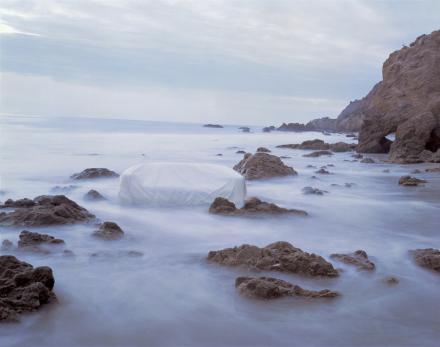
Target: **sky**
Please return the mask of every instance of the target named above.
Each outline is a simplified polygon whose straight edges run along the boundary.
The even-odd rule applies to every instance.
[[[420,35],[440,29],[440,0],[405,1],[341,0],[89,0],[54,1],[44,0],[0,0],[0,114],[39,115],[55,117],[92,117],[228,124],[276,125],[282,122],[305,122],[311,119],[325,116],[336,117],[349,101],[363,97],[381,78],[381,66],[391,52],[411,43]]]

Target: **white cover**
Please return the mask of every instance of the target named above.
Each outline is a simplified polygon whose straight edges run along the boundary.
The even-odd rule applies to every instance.
[[[232,169],[221,165],[192,163],[170,163],[156,162],[133,166],[124,171],[120,177],[120,185],[119,196],[122,203],[158,206],[168,206],[172,205],[189,206],[209,204],[217,197],[223,197],[235,203],[238,208],[244,204],[246,189],[245,178]]]

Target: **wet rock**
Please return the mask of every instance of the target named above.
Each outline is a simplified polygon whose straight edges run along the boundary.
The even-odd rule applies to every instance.
[[[257,152],[260,152],[268,153],[272,152],[268,149],[264,147],[259,147],[258,149],[257,147]]]
[[[71,224],[91,221],[96,217],[90,213],[85,209],[63,195],[43,195],[32,200],[33,202],[30,207],[16,207],[13,212],[5,213],[0,213],[0,225],[21,226],[42,226],[64,224]]]
[[[393,276],[388,276],[382,279],[382,280],[386,285],[390,286],[394,286],[398,284],[399,282],[398,278],[397,278]]]
[[[111,251],[100,251],[90,254],[90,257],[95,258],[112,258],[116,257],[117,258],[122,257],[139,258],[144,256],[144,253],[139,251],[133,250],[122,250],[117,252]]]
[[[346,134],[346,137],[349,138],[355,138],[358,136],[355,134]]]
[[[123,231],[116,223],[107,221],[100,225],[99,229],[94,232],[93,236],[103,239],[108,240],[116,240],[121,238],[125,235]]]
[[[217,156],[223,156],[223,154],[222,153],[218,153],[218,154],[215,155]]]
[[[355,147],[356,145],[343,142],[338,142],[336,143],[330,144],[330,150],[334,152],[347,152],[352,151]]]
[[[431,248],[426,248],[428,249],[418,249],[411,251],[413,258],[418,265],[437,272],[440,272],[440,250]]]
[[[235,152],[238,154],[243,154],[247,153],[243,150],[239,150]]]
[[[330,174],[330,172],[324,168],[320,168],[320,169],[315,172],[315,173],[319,174],[323,174],[326,175]]]
[[[20,261],[13,256],[0,256],[0,322],[11,321],[19,321],[19,314],[26,312],[31,312],[37,310],[43,305],[53,301],[56,299],[55,295],[52,291],[55,282],[51,268],[44,266],[35,268],[30,264]]]
[[[316,166],[314,165],[307,165],[306,168],[316,168]]]
[[[351,183],[347,182],[343,185],[347,188],[350,188],[354,186],[355,184],[356,183]]]
[[[71,178],[77,180],[87,179],[106,178],[114,178],[119,177],[119,174],[106,168],[87,168],[81,172],[72,175]]]
[[[371,163],[375,163],[375,161],[371,158],[365,158],[360,161],[362,163],[366,163],[370,164]]]
[[[416,170],[412,170],[411,173],[412,174],[419,174],[422,172],[418,169],[414,169]]]
[[[306,216],[308,213],[302,210],[292,209],[283,208],[276,205],[276,204],[264,202],[259,199],[255,197],[250,198],[247,200],[242,208],[236,208],[235,204],[224,198],[218,197],[213,201],[209,209],[209,212],[214,214],[231,215],[239,216],[252,215],[268,215],[289,214]]]
[[[375,270],[375,264],[368,259],[368,256],[366,252],[362,250],[358,250],[353,253],[345,254],[332,254],[330,257],[333,259],[337,260],[346,264],[355,266],[356,267],[360,270],[366,270],[370,271]]]
[[[427,168],[425,171],[429,173],[440,173],[440,167],[437,167],[433,168]]]
[[[204,124],[203,127],[212,128],[223,128],[223,126],[218,124]]]
[[[404,176],[400,177],[399,181],[399,185],[408,186],[417,186],[420,184],[426,183],[427,181],[422,179],[418,179],[418,178],[407,175],[408,176]]]
[[[241,174],[248,180],[268,178],[284,176],[295,175],[297,174],[295,170],[291,167],[285,165],[279,157],[266,153],[257,152],[253,155],[249,153],[245,154],[243,159],[239,163],[234,166],[234,170],[235,170]]]
[[[277,129],[276,128],[275,126],[267,126],[269,127],[265,127],[261,130],[264,132],[270,132]]]
[[[64,244],[64,240],[56,238],[50,235],[46,234],[41,234],[36,232],[32,232],[24,230],[19,234],[18,248],[30,248],[37,247],[41,245],[57,245]]]
[[[312,188],[314,187],[307,186],[302,189],[303,194],[310,195],[324,195],[324,194],[329,192],[327,191],[316,188]]]
[[[356,153],[357,154],[353,154],[352,157],[356,159],[362,159],[364,156],[362,154]]]
[[[303,155],[303,157],[319,157],[325,155],[325,156],[329,156],[333,155],[333,153],[329,151],[325,150],[321,150],[319,151],[315,151],[311,153]]]
[[[103,196],[97,191],[93,189],[91,189],[84,195],[84,199],[91,201],[93,201],[106,200],[104,196]]]
[[[320,256],[312,253],[305,252],[287,242],[280,241],[268,245],[262,248],[256,246],[244,244],[238,247],[228,248],[222,250],[209,252],[207,259],[209,261],[228,266],[241,266],[255,270],[276,271],[306,275],[311,276],[317,276],[334,277],[339,275],[333,265]]]
[[[11,251],[13,248],[13,244],[10,240],[6,239],[5,238],[2,242],[2,244],[0,248],[1,251]]]
[[[281,126],[276,129],[276,130],[281,131],[285,131],[300,132],[307,131],[307,130],[304,124],[298,123],[283,123]]]
[[[332,298],[340,295],[337,292],[326,289],[318,291],[304,289],[297,285],[292,284],[286,281],[269,277],[238,277],[235,282],[235,286],[239,294],[250,298],[263,299],[274,299],[282,297],[297,296],[313,298]]]
[[[288,156],[280,156],[281,159],[289,159],[292,157]]]
[[[239,127],[239,131],[240,130],[244,133],[249,133],[250,132],[250,128],[248,127]]]
[[[32,200],[27,198],[23,198],[23,199],[14,200],[10,199],[6,200],[3,205],[0,206],[2,208],[23,208],[32,207],[36,205],[36,203]]]

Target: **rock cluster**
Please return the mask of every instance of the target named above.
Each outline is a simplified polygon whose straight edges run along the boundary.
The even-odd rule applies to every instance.
[[[118,176],[120,175],[113,171],[106,168],[87,168],[81,172],[72,175],[71,178],[77,180],[87,179],[106,178],[113,178],[120,177]]]
[[[363,250],[358,250],[354,252],[347,254],[333,254],[330,256],[331,258],[342,262],[346,264],[355,266],[356,267],[360,270],[365,270],[370,271],[375,270],[375,264],[369,260],[367,253]]]
[[[291,167],[285,165],[279,157],[266,153],[258,152],[254,154],[246,153],[243,158],[239,163],[234,166],[234,170],[235,170],[241,174],[248,180],[268,178],[284,176],[295,175],[297,174],[295,170]]]

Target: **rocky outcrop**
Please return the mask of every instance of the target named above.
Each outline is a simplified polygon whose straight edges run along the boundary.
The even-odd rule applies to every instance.
[[[297,174],[295,170],[291,167],[285,165],[279,157],[266,153],[258,152],[254,154],[246,153],[241,161],[232,168],[241,174],[248,180],[268,178],[284,176],[295,175]]]
[[[0,322],[11,321],[19,321],[19,314],[26,312],[31,312],[37,310],[43,305],[55,300],[55,295],[52,291],[55,282],[51,268],[44,266],[35,268],[30,264],[20,261],[13,256],[0,256]]]
[[[355,266],[356,267],[360,270],[364,270],[371,271],[375,270],[375,264],[369,260],[367,253],[363,250],[358,250],[354,252],[346,254],[332,254],[330,257],[333,259],[337,260],[346,264]]]
[[[207,259],[209,261],[228,266],[241,266],[256,270],[277,271],[312,276],[316,276],[333,277],[338,276],[338,273],[331,263],[327,262],[325,259],[318,255],[305,252],[287,242],[280,241],[268,245],[262,248],[256,246],[244,244],[238,247],[228,248],[222,250],[209,252]]]
[[[287,214],[307,216],[307,212],[300,210],[283,208],[276,205],[276,204],[264,202],[257,198],[253,197],[247,200],[242,208],[236,208],[235,204],[224,198],[218,197],[213,201],[208,211],[213,214],[230,215],[236,216],[257,215],[272,215]]]
[[[322,140],[318,139],[310,140],[305,141],[300,144],[289,144],[279,145],[275,147],[280,148],[299,149],[306,150],[330,150],[334,152],[345,152],[354,150],[356,145],[343,142],[339,142],[331,144],[327,143]]]
[[[81,172],[72,175],[71,178],[77,180],[103,178],[116,178],[120,175],[113,171],[106,168],[87,168]]]
[[[87,222],[92,220],[96,217],[85,209],[63,195],[43,195],[32,200],[32,205],[28,201],[25,208],[22,204],[23,199],[10,202],[0,207],[9,207],[13,206],[16,209],[12,212],[4,212],[0,213],[0,225],[21,226],[42,226],[68,224]]]
[[[433,270],[440,273],[440,250],[431,248],[426,248],[428,249],[418,249],[411,251],[413,257],[415,262],[420,266],[424,267],[428,269]]]
[[[376,162],[371,158],[364,158],[359,162],[363,163],[372,164]]]
[[[336,143],[330,144],[330,150],[334,152],[347,152],[351,151],[355,149],[356,145],[343,142],[338,142]]]
[[[418,178],[407,175],[408,176],[404,176],[400,177],[399,181],[399,185],[406,186],[417,186],[420,184],[427,183],[427,181],[422,179],[418,179]]]
[[[23,249],[30,248],[38,247],[42,245],[57,245],[64,244],[64,240],[56,238],[50,235],[46,234],[42,234],[35,232],[31,232],[23,229],[19,236],[18,247]]]
[[[239,127],[239,131],[240,130],[244,133],[249,133],[250,132],[250,128],[248,127]]]
[[[304,289],[297,285],[292,284],[286,281],[269,277],[238,277],[235,282],[235,286],[240,295],[251,298],[262,299],[274,299],[283,297],[296,296],[315,298],[332,298],[338,296],[340,293],[326,289],[318,291],[308,290]]]
[[[121,238],[125,235],[123,231],[116,223],[107,221],[100,225],[98,230],[94,231],[93,236],[99,238],[106,240],[116,240]]]
[[[440,167],[436,167],[434,168],[428,168],[424,171],[426,172],[431,173],[440,173]]]
[[[207,123],[209,124],[204,124],[203,127],[212,128],[223,128],[223,126],[219,124],[211,124]]]
[[[308,130],[304,124],[298,123],[283,123],[281,126],[276,129],[276,130],[280,131],[284,131],[299,132],[308,131]]]
[[[313,157],[328,156],[332,156],[333,154],[332,152],[325,150],[321,150],[319,151],[315,151],[308,154],[303,155],[303,157]]]
[[[257,152],[270,153],[271,151],[265,147],[259,147],[258,149],[257,147]]]
[[[92,201],[96,201],[105,200],[105,197],[103,196],[97,191],[93,189],[91,189],[84,195],[84,199],[87,200]]]
[[[408,47],[404,47],[390,55],[383,65],[383,79],[371,93],[365,112],[365,118],[359,136],[359,144],[357,149],[359,152],[384,153],[390,151],[390,161],[397,163],[410,163],[440,160],[440,99],[440,31],[435,31],[428,35],[422,35]],[[386,137],[389,133],[395,133],[395,141],[391,143]]]
[[[276,127],[274,126],[269,126],[265,127],[261,130],[264,132],[270,132],[276,130]]]

